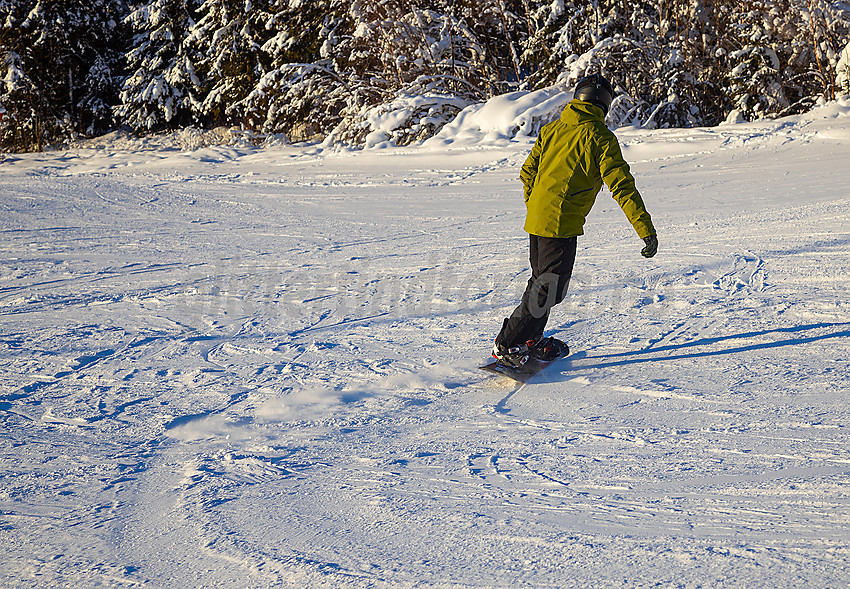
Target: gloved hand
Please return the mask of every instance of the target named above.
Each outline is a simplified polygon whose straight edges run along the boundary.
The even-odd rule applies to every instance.
[[[658,246],[658,240],[656,235],[651,235],[643,239],[646,245],[641,251],[642,256],[647,258],[651,258],[656,255]]]

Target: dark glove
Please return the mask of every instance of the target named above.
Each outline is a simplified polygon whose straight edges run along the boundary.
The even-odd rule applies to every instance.
[[[651,258],[656,255],[658,246],[658,240],[656,235],[651,235],[643,239],[646,245],[641,251],[642,256],[647,258]]]

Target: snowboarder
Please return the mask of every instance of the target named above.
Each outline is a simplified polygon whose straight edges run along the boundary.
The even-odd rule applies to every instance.
[[[566,344],[554,338],[543,336],[550,309],[565,298],[576,255],[577,237],[583,234],[583,226],[604,181],[645,245],[640,254],[649,259],[656,254],[658,243],[655,229],[623,156],[617,138],[603,122],[615,95],[610,82],[600,74],[583,77],[576,86],[573,100],[567,106],[559,119],[544,126],[520,172],[527,212],[524,229],[530,235],[530,260],[532,273],[519,306],[504,322],[495,342],[493,356],[499,364],[509,368],[520,368],[532,357],[547,361],[569,352]]]

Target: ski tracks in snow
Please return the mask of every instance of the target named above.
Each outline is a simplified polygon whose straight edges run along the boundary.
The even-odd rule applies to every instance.
[[[478,372],[502,317],[514,307],[527,277],[521,206],[516,178],[523,155],[510,150],[441,155],[304,158],[250,175],[236,167],[207,175],[21,177],[16,195],[5,190],[0,293],[2,385],[0,418],[10,434],[3,441],[0,505],[10,584],[149,586],[601,586],[683,585],[778,586],[794,581],[835,586],[847,581],[848,473],[846,388],[848,336],[846,200],[781,191],[779,200],[756,203],[762,189],[740,192],[751,154],[730,143],[722,155],[703,150],[685,160],[705,167],[672,176],[694,193],[686,204],[666,186],[682,158],[649,159],[637,165],[663,234],[660,256],[646,263],[620,211],[600,202],[582,243],[569,299],[553,314],[551,326],[576,352],[521,388]],[[728,198],[713,166],[732,171]],[[825,187],[799,171],[807,188]]]

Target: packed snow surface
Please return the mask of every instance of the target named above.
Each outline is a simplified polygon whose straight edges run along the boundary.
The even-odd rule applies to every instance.
[[[640,257],[641,243],[608,192],[601,194],[583,235],[568,299],[552,313],[549,332],[567,341],[574,352],[524,387],[480,371],[500,323],[517,301],[528,275],[519,171],[534,139],[482,126],[480,111],[465,113],[469,124],[420,148],[342,152],[240,144],[187,150],[114,136],[73,150],[6,157],[0,165],[0,416],[4,433],[0,442],[0,585],[7,587],[843,587],[850,583],[850,298],[850,102],[843,100],[794,118],[689,130],[616,130],[659,232],[660,251],[651,261]],[[517,128],[517,118],[508,112],[503,124]]]

